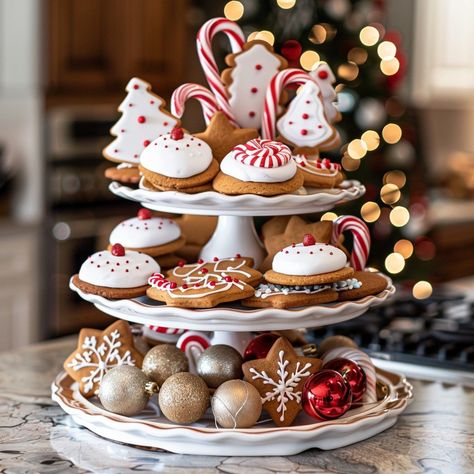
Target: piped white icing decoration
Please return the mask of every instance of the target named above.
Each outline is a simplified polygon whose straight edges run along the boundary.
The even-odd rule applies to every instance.
[[[262,44],[255,43],[248,49],[243,51],[235,56],[235,65],[230,74],[232,82],[227,89],[229,97],[229,102],[237,122],[242,127],[259,129],[261,122],[264,106],[265,95],[269,84],[272,78],[279,70],[281,66],[280,60]]]
[[[291,102],[286,112],[277,122],[277,129],[286,139],[298,146],[314,147],[327,141],[334,135],[334,130],[325,117],[323,104],[319,96],[319,88],[316,83],[312,81],[308,81],[302,87],[300,91]]]
[[[337,247],[327,244],[315,243],[317,244],[305,246],[301,243],[289,246],[280,251],[273,257],[272,268],[276,272],[288,275],[306,276],[322,274],[343,269],[347,262],[347,258],[345,253]]]
[[[110,234],[109,241],[112,245],[118,242],[127,248],[140,248],[153,247],[163,245],[178,239],[181,235],[181,229],[175,221],[164,217],[152,217],[149,219],[142,219],[135,217],[126,220],[117,225]]]
[[[82,265],[79,272],[79,279],[87,283],[98,286],[114,288],[133,288],[146,285],[150,275],[160,271],[160,267],[156,261],[151,257],[143,253],[127,250],[125,250],[125,256],[115,256],[110,252],[106,250],[95,253],[89,257]]]
[[[140,157],[140,164],[148,170],[172,178],[188,178],[203,172],[210,166],[213,158],[211,148],[204,141],[185,133],[182,139],[176,140],[172,139],[170,133],[166,133],[155,140],[143,151]]]
[[[144,148],[158,136],[171,130],[179,122],[176,118],[161,110],[165,103],[160,97],[152,93],[150,84],[138,78],[132,78],[126,86],[127,96],[117,109],[123,114],[111,129],[111,134],[117,137],[105,148],[104,153],[113,160],[131,163],[135,165],[139,164],[139,157]]]

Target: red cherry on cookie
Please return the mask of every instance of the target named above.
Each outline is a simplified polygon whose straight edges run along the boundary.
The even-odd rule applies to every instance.
[[[147,220],[152,218],[152,214],[150,210],[145,208],[140,208],[137,214],[138,219],[143,220]]]
[[[303,238],[303,245],[306,246],[310,246],[315,244],[316,242],[314,236],[311,234],[305,234]]]
[[[117,243],[113,245],[111,249],[111,253],[112,255],[120,257],[125,256],[125,250],[123,246],[121,244]]]
[[[180,127],[174,127],[171,132],[170,135],[173,140],[178,140],[183,139],[184,135],[184,132],[182,128]]]

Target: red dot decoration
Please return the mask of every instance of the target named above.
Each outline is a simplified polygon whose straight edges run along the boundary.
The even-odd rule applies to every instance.
[[[156,102],[154,100],[150,100],[150,104],[152,105]]]
[[[139,85],[138,84],[134,84],[133,88],[136,90],[139,89]]]
[[[151,143],[150,140],[146,140],[143,142],[143,146],[146,147]]]
[[[138,123],[141,123],[142,124],[146,122],[146,120],[145,116],[142,116],[142,115],[137,118]]]
[[[308,134],[308,130],[304,129],[302,129],[300,133],[304,136]]]
[[[260,70],[262,69],[262,65],[260,64],[256,64],[255,67],[256,70]]]
[[[323,80],[328,78],[328,72],[323,70],[318,72],[318,77]]]
[[[185,264],[186,263],[182,260],[181,259],[178,263],[179,268],[180,267],[183,267]]]
[[[163,121],[163,126],[165,126],[165,127],[169,125],[169,124],[166,120],[164,123]]]
[[[303,113],[302,116],[302,118],[306,120],[307,119],[309,118],[309,114],[305,113]]]
[[[251,118],[255,117],[256,113],[254,111],[250,111],[249,114],[249,115]]]
[[[258,92],[258,88],[256,87],[252,87],[251,90],[252,93],[254,94]]]

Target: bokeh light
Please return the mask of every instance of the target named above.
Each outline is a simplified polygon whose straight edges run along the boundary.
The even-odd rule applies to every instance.
[[[362,205],[360,212],[362,217],[365,221],[370,223],[374,222],[380,217],[381,211],[379,206],[376,202],[370,201],[368,201]]]
[[[291,9],[296,4],[296,0],[277,0],[277,3],[280,8],[285,9]]]
[[[410,218],[409,210],[402,206],[395,206],[390,212],[390,221],[393,225],[397,227],[401,227],[407,224]]]
[[[406,259],[410,258],[413,254],[414,248],[413,243],[406,239],[399,239],[394,246],[394,252],[396,252],[400,254]]]
[[[320,220],[323,221],[334,221],[338,217],[336,213],[332,212],[326,212],[326,213],[322,215]]]
[[[273,33],[267,30],[262,30],[257,33],[254,39],[258,39],[266,42],[270,44],[271,45],[273,45],[275,40]]]
[[[257,31],[253,31],[255,32],[252,32],[248,35],[247,40],[247,41],[251,41],[256,39],[257,34],[260,32]]]
[[[429,239],[425,237],[418,240],[415,244],[415,251],[416,255],[420,260],[427,261],[431,260],[435,257],[436,251],[436,247],[434,243]]]
[[[347,152],[352,159],[356,159],[358,160],[363,158],[367,153],[367,146],[365,142],[363,140],[359,139],[353,139],[348,145]]]
[[[325,42],[327,38],[327,32],[325,28],[325,27],[320,24],[318,24],[313,26],[310,38],[311,41],[316,44],[321,44]]]
[[[400,170],[394,170],[387,172],[384,174],[383,181],[384,184],[393,184],[397,186],[399,188],[403,188],[403,187],[406,183],[406,176],[404,172]]]
[[[388,255],[385,260],[385,266],[388,272],[392,274],[396,274],[401,272],[404,269],[405,265],[405,261],[404,257],[400,254],[396,252],[395,252]]]
[[[413,287],[412,291],[413,295],[416,299],[425,299],[429,298],[432,294],[433,290],[432,285],[427,281],[420,280]]]
[[[380,64],[380,68],[383,74],[389,76],[396,74],[399,70],[400,64],[397,58],[395,57],[387,60],[383,59],[382,59]]]
[[[232,0],[234,1],[230,1],[225,5],[224,10],[224,14],[226,18],[233,21],[237,21],[238,20],[243,16],[244,12],[244,6],[240,1],[236,1]]]
[[[320,61],[320,57],[318,53],[312,50],[307,50],[301,55],[300,59],[300,63],[303,68],[304,69],[308,71],[312,70],[316,64],[316,63]]]
[[[360,65],[364,64],[367,60],[368,56],[367,50],[364,49],[360,47],[354,47],[349,51],[347,56],[348,60],[357,64]]]
[[[380,141],[380,137],[378,133],[376,131],[372,130],[368,130],[362,134],[361,139],[364,141],[366,145],[368,150],[371,151],[375,150],[379,145]]]
[[[384,126],[384,127],[382,131],[382,136],[385,141],[390,144],[394,144],[398,142],[401,138],[402,134],[402,131],[400,126],[394,123],[389,123]]]
[[[388,183],[390,184],[386,184],[381,188],[380,192],[381,200],[386,204],[393,204],[397,202],[400,198],[401,197],[401,193],[398,187],[394,184]]]
[[[361,161],[357,159],[357,160],[352,158],[346,153],[345,153],[341,161],[342,167],[347,171],[355,171],[360,167]]]
[[[342,79],[348,81],[352,81],[356,79],[359,73],[359,69],[357,65],[353,62],[349,62],[340,65],[337,70],[337,75]]]
[[[377,53],[382,60],[389,60],[395,57],[397,51],[396,47],[394,43],[389,41],[383,41],[378,45],[377,49]]]
[[[379,31],[374,27],[372,26],[367,26],[361,29],[359,36],[361,43],[365,45],[366,46],[373,46],[379,41],[380,35]]]

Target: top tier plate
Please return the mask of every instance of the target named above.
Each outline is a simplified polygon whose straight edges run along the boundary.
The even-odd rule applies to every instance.
[[[172,191],[157,192],[144,189],[134,189],[113,181],[109,186],[111,192],[123,198],[138,202],[143,206],[153,210],[181,214],[250,216],[270,216],[300,214],[327,211],[338,205],[361,197],[365,192],[365,187],[358,181],[351,180],[342,182],[339,188],[329,189],[308,189],[308,194],[287,194],[271,197],[267,197],[248,194],[235,196],[230,196],[211,191],[194,194],[189,194]]]

